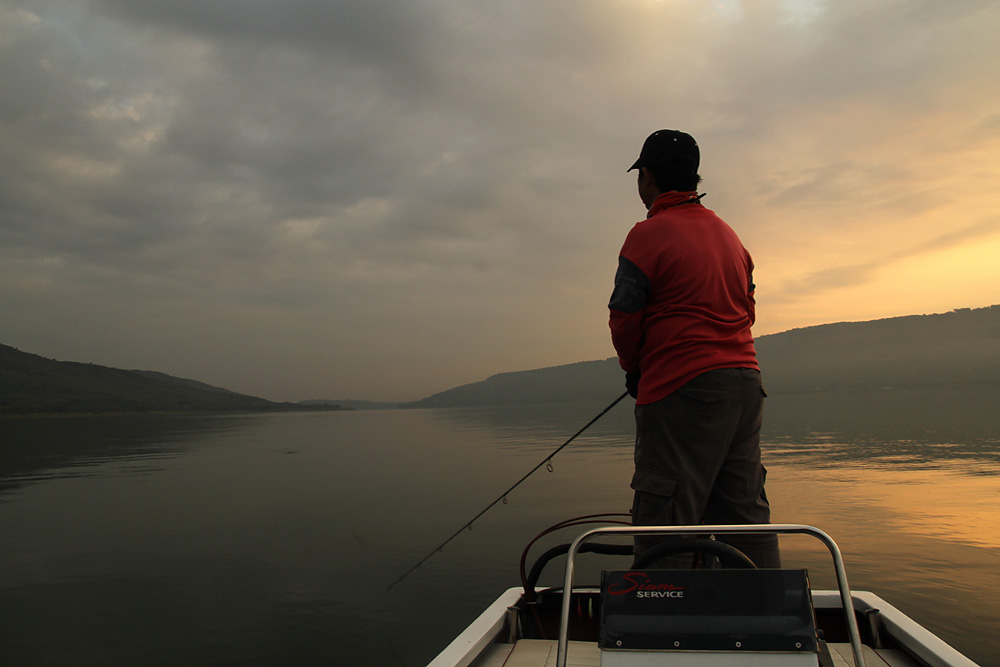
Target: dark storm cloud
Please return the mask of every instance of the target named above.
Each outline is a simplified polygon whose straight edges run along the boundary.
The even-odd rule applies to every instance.
[[[337,53],[361,64],[394,63],[397,70],[418,71],[421,58],[421,46],[439,43],[434,36],[438,8],[430,3],[421,4],[397,0],[369,0],[365,2],[351,2],[322,0],[286,2],[231,0],[200,2],[196,0],[151,0],[140,2],[129,0],[96,0],[93,4],[105,17],[131,22],[141,27],[162,27],[174,31],[181,37],[194,36],[212,41],[223,41],[258,48],[283,45],[294,49]]]

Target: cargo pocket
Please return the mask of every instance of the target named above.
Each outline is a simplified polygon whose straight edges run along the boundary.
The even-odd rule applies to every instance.
[[[674,496],[678,479],[655,472],[646,470],[638,470],[634,473],[631,485],[635,492],[632,509],[632,525],[667,525],[673,523],[674,505]]]

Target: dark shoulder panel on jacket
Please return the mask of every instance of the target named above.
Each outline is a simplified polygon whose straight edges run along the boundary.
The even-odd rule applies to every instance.
[[[619,256],[619,263],[614,282],[614,289],[609,304],[609,308],[627,313],[637,312],[644,307],[650,292],[650,280],[637,265],[623,256]]]

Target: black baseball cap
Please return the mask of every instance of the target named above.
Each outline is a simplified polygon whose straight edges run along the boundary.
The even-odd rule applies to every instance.
[[[700,151],[697,143],[691,135],[680,131],[664,129],[656,131],[645,140],[638,159],[627,171],[643,167],[656,171],[662,169],[678,172],[696,174],[698,170],[700,161]]]

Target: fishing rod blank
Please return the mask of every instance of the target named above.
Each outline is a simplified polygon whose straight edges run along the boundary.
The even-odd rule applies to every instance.
[[[626,391],[592,419],[509,488],[466,523],[447,539],[388,586],[386,590],[390,590],[422,565],[436,553],[442,551],[444,547],[464,531],[471,528],[472,524],[499,502],[506,502],[507,495],[515,489],[535,472],[544,465],[551,471],[551,460],[563,449],[628,395],[628,391]]]

